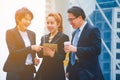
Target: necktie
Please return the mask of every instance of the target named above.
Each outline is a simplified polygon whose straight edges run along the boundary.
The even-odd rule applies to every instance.
[[[73,40],[73,46],[77,46],[78,41],[79,37],[78,34],[79,36],[80,29],[77,29]],[[71,54],[71,64],[74,65],[75,63],[75,53],[73,51]]]

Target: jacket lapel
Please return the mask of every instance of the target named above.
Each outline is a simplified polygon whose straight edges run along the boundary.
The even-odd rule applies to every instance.
[[[34,38],[31,33],[31,32],[27,30],[27,32],[31,45],[35,44],[35,42]]]
[[[87,34],[88,23],[87,23],[84,28],[83,31],[82,31],[78,41],[78,43],[79,45],[82,40],[83,39],[84,39],[86,32]]]
[[[54,37],[50,43],[57,43],[56,39],[57,41],[60,36],[60,32],[58,32]]]
[[[16,41],[19,41],[19,45],[24,46],[25,46],[24,42],[17,28],[18,27],[14,28],[14,32],[15,36],[13,37],[16,37]]]
[[[34,36],[35,37],[28,29],[27,32],[31,45],[35,45],[36,44],[35,40]],[[32,54],[31,52],[33,62],[34,62],[35,54],[36,53]]]
[[[76,31],[76,29],[72,34],[72,38],[71,43],[72,44]]]

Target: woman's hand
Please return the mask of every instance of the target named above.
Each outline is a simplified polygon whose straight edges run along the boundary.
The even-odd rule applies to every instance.
[[[34,57],[34,63],[36,66],[40,63],[40,59],[36,57],[35,59]]]
[[[42,48],[42,46],[38,45],[33,45],[31,46],[32,50],[33,50],[37,52],[39,52]]]
[[[69,80],[69,73],[68,71],[65,75]]]
[[[55,52],[55,48],[54,50],[48,47],[44,47],[44,52],[45,52],[44,56],[47,56],[54,57]]]

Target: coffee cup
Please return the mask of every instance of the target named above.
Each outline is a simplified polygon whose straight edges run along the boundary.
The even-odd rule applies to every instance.
[[[69,46],[71,43],[69,41],[65,41],[67,42],[64,42],[64,46]]]

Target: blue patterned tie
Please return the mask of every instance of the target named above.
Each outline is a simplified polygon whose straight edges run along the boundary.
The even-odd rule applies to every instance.
[[[73,40],[73,46],[77,46],[78,41],[79,37],[78,34],[79,36],[80,29],[77,29]],[[73,51],[71,54],[71,64],[74,65],[75,63],[75,53]]]

